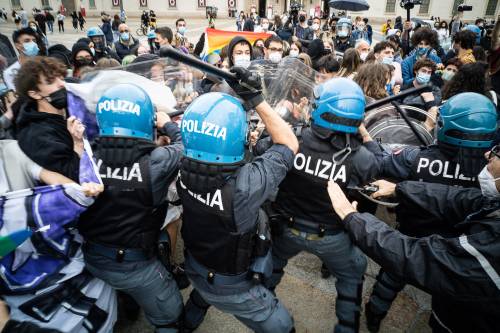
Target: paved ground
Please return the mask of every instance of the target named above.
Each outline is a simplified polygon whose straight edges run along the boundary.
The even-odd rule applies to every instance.
[[[335,295],[334,278],[321,279],[319,270],[321,263],[316,257],[303,253],[293,259],[286,268],[286,274],[282,282],[277,289],[277,294],[294,316],[296,324],[297,332],[312,332],[316,333],[331,332],[336,321],[334,313]],[[426,323],[429,316],[429,297],[413,288],[407,287],[398,297],[393,305],[392,309],[382,326],[382,332],[431,332]],[[216,309],[211,308],[204,322],[197,332],[250,332],[231,316],[222,313]],[[152,328],[142,314],[138,321],[131,323],[124,319],[120,319],[114,332],[121,333],[133,333],[152,332]],[[74,31],[69,20],[66,24],[66,31],[63,35],[56,32],[48,36],[51,44],[62,43],[69,47],[79,38],[85,36],[84,32]],[[195,43],[206,26],[206,19],[189,19],[187,36]],[[364,287],[364,302],[368,299],[378,268],[375,263],[370,262]],[[217,28],[229,30],[234,29],[234,20],[217,20]],[[15,27],[12,23],[0,23],[0,32],[10,36]],[[129,23],[133,32],[139,27],[139,21],[131,19]],[[159,25],[166,24],[173,27],[174,20],[160,19]],[[98,19],[89,19],[87,27],[98,24]],[[367,332],[364,324],[365,320],[363,315],[362,320],[362,332]],[[185,300],[191,289],[183,291]],[[180,243],[178,253],[182,253],[182,243]],[[376,32],[375,39],[380,41],[380,36]]]

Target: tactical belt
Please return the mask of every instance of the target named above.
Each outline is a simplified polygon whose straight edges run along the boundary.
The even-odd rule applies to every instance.
[[[83,247],[84,251],[94,255],[100,255],[110,259],[116,260],[117,262],[121,262],[125,261],[129,262],[140,261],[144,261],[152,259],[155,255],[154,250],[148,251],[141,249],[136,249],[138,248],[130,249],[124,248],[110,247],[99,244],[89,241],[85,241]]]
[[[248,278],[248,271],[237,275],[227,275],[221,274],[207,268],[201,264],[191,255],[186,251],[185,253],[186,257],[186,261],[189,262],[189,266],[201,276],[206,278],[207,282],[213,285],[222,286],[228,286],[237,284],[247,281],[250,286],[251,282]]]
[[[289,217],[287,220],[287,224],[290,229],[292,233],[298,236],[302,233],[306,233],[306,240],[317,240],[322,238],[327,235],[335,235],[343,232],[343,229],[336,225],[322,224],[295,217]]]

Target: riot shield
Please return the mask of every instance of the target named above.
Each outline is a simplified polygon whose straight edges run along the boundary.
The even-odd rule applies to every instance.
[[[365,116],[365,125],[372,138],[392,150],[396,149],[400,147],[409,145],[418,146],[422,145],[406,121],[395,109],[392,105],[387,105],[374,110],[368,111]],[[426,126],[426,120],[436,121],[425,111],[414,106],[400,105],[401,108],[427,145],[431,144],[434,140],[433,131]]]

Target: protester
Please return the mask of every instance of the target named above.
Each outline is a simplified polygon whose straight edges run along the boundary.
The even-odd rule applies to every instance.
[[[54,30],[54,23],[55,19],[53,15],[47,10],[46,9],[45,14],[48,30],[53,34]]]
[[[73,77],[77,78],[81,78],[80,71],[83,68],[88,66],[91,67],[95,66],[95,64],[91,50],[86,43],[75,43],[72,49],[71,59],[74,66],[73,69]]]
[[[101,18],[102,24],[100,27],[104,34],[106,39],[106,42],[108,46],[112,46],[114,42],[113,30],[111,24],[111,19],[109,15],[104,12],[101,13]]]
[[[435,49],[438,44],[436,32],[433,31],[428,28],[421,28],[414,32],[411,38],[411,44],[415,47],[413,51],[404,60],[401,65],[402,70],[403,84],[407,84],[411,82],[414,78],[413,67],[417,60],[424,58],[428,58],[433,61],[437,64],[441,64],[441,59],[437,55]]]
[[[357,40],[355,45],[354,48],[358,53],[362,62],[365,62],[366,58],[368,55],[370,51],[370,45],[368,41],[362,39],[358,39],[360,40]]]
[[[392,30],[392,21],[391,19],[387,19],[387,20],[382,26],[381,30],[382,34],[386,35],[391,28]]]
[[[459,59],[463,64],[467,64],[475,62],[476,60],[473,54],[473,49],[475,42],[475,36],[473,32],[467,30],[463,30],[456,33],[453,38],[453,45],[454,53]]]
[[[388,96],[387,85],[390,84],[391,74],[389,66],[384,64],[378,63],[367,63],[360,67],[354,81],[360,86],[363,91],[368,104],[376,100],[378,100]]]
[[[33,29],[29,28],[24,28],[14,32],[12,38],[14,45],[17,50],[19,54],[18,61],[14,62],[11,66],[4,70],[3,74],[3,78],[6,85],[8,89],[15,90],[15,86],[14,81],[16,74],[23,64],[27,61],[29,57],[33,57],[38,55],[40,53],[40,49],[37,43],[37,34]]]
[[[435,74],[436,66],[432,60],[424,58],[417,61],[414,66],[414,75],[415,79],[411,83],[402,85],[402,91],[412,88],[417,88],[430,82],[431,76]],[[422,109],[427,110],[441,103],[441,89],[437,86],[433,85],[431,91],[422,92],[421,94],[410,95],[404,98],[403,104],[417,107]]]
[[[59,33],[61,33],[61,30],[64,34],[64,21],[65,17],[62,13],[58,11],[57,13],[57,17],[58,27]]]
[[[280,62],[283,56],[283,41],[277,36],[270,36],[272,37],[267,38],[264,44],[265,60],[267,60],[274,64],[276,64]]]
[[[156,42],[159,48],[169,46],[172,44],[173,38],[173,34],[172,30],[168,27],[160,27],[155,30],[156,34],[155,44]]]
[[[176,28],[176,30],[174,46],[179,49],[185,45],[187,38],[185,37],[186,29],[186,21],[182,18],[178,18],[180,19],[177,19],[175,24]]]
[[[456,73],[444,86],[442,90],[443,100],[446,100],[455,95],[465,92],[475,92],[486,96],[490,98],[493,98],[488,89],[486,78],[488,67],[486,63],[474,63],[462,65]]]
[[[338,76],[343,77],[350,79],[354,79],[361,64],[362,64],[361,59],[358,53],[355,49],[348,49],[344,54],[342,62],[342,65],[338,74]]]
[[[129,28],[126,24],[122,23],[119,27],[119,34],[120,32],[119,40],[115,44],[115,49],[120,61],[127,55],[134,54],[139,46],[139,41],[134,38],[131,33]]]

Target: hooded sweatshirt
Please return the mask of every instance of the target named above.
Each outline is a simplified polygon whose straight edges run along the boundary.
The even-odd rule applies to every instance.
[[[250,59],[253,60],[253,56],[252,47],[251,43],[246,39],[245,38],[240,36],[235,36],[230,42],[228,46],[228,63],[230,68],[234,66],[234,63],[232,57],[233,50],[236,45],[240,43],[244,42],[249,45],[250,51]]]

